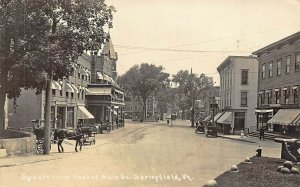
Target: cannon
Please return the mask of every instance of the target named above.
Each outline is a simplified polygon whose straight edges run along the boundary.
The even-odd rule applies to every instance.
[[[291,139],[275,138],[275,140],[274,141],[282,144],[281,151],[281,159],[285,159],[290,161],[295,162],[295,163],[300,161],[300,155],[299,151],[300,145],[300,140],[298,139]]]

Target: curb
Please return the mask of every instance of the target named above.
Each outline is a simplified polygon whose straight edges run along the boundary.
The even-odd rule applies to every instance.
[[[216,136],[221,138],[233,140],[244,142],[251,143],[256,143],[258,142],[248,140],[240,139],[232,138],[218,135]]]

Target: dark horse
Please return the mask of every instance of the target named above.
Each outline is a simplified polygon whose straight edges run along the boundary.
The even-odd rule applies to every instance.
[[[64,152],[64,150],[62,144],[63,140],[67,138],[69,140],[75,140],[76,142],[75,151],[78,152],[77,147],[79,144],[80,148],[80,152],[82,149],[82,143],[81,138],[82,140],[83,135],[79,133],[74,130],[60,129],[55,129],[54,134],[54,140],[57,141],[58,147],[58,151],[60,152]],[[61,147],[61,151],[60,149]]]

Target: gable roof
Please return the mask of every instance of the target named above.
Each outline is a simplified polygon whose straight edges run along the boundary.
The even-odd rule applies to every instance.
[[[118,60],[117,59],[117,54],[114,49],[113,43],[112,42],[111,37],[109,37],[108,42],[105,43],[103,49],[101,53],[103,55],[107,55],[112,59]]]

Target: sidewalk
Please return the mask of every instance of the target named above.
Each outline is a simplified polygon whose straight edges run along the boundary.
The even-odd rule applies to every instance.
[[[8,157],[0,158],[0,168],[3,167],[19,166],[22,165],[34,163],[48,161],[68,158],[73,155],[80,153],[79,149],[79,145],[77,148],[79,152],[75,152],[75,141],[69,140],[64,140],[63,145],[64,149],[64,153],[59,153],[58,150],[57,144],[51,144],[51,149],[49,155],[37,154],[29,154],[13,156]],[[82,149],[82,151],[87,151],[96,147],[101,146],[107,143],[107,141],[103,139],[101,139],[99,135],[97,139],[96,137],[96,145],[92,144],[91,146],[87,144],[83,144]]]
[[[229,139],[233,140],[246,142],[251,143],[258,143],[259,145],[259,139],[257,138],[247,136],[243,136],[243,137],[239,135],[228,135],[218,134],[217,136],[221,138]]]

